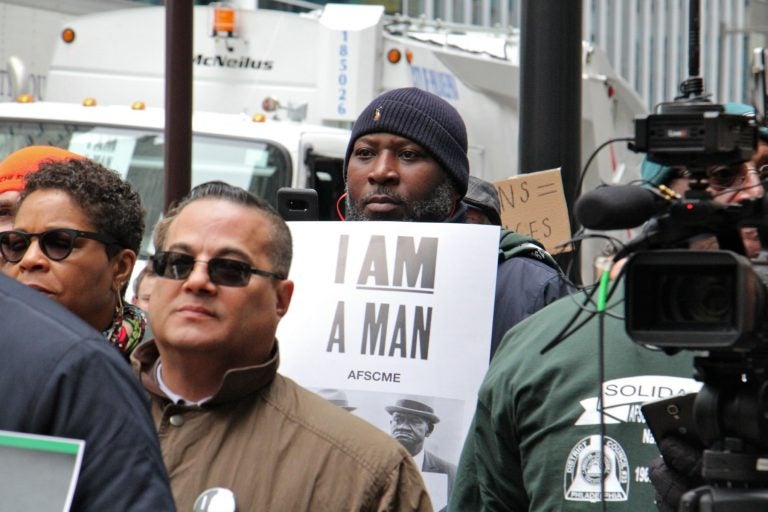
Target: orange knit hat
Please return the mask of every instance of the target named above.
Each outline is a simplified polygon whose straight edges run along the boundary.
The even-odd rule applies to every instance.
[[[37,171],[43,163],[72,159],[84,159],[85,157],[54,146],[30,146],[18,150],[7,156],[0,164],[0,193],[12,190],[21,191],[24,187],[24,179],[27,174]]]

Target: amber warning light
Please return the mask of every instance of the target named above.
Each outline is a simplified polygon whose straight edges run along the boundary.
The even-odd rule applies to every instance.
[[[236,17],[235,10],[231,5],[223,3],[213,4],[213,31],[214,35],[225,33],[229,36],[233,36],[235,31],[235,21]]]
[[[75,31],[70,28],[66,28],[62,31],[61,36],[62,40],[66,43],[72,43],[75,39]]]

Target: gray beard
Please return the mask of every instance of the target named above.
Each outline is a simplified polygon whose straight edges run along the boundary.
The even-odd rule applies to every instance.
[[[346,203],[346,221],[394,220],[416,222],[442,222],[451,214],[453,207],[453,186],[447,178],[441,184],[437,186],[427,198],[421,201],[406,203],[403,197],[386,187],[380,187],[361,198],[355,203],[352,199],[347,188]],[[363,206],[368,198],[374,195],[387,195],[404,204],[404,217],[396,219],[390,218],[387,214],[375,215],[366,215]]]

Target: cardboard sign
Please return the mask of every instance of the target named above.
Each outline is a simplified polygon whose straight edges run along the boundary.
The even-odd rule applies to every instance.
[[[418,402],[431,408],[438,421],[424,443],[422,472],[444,476],[428,479],[438,488],[431,491],[436,503],[445,503],[447,492],[444,467],[430,466],[424,458],[428,453],[456,465],[475,410],[477,393],[488,366],[497,263],[499,228],[495,226],[398,222],[289,222],[294,242],[294,256],[290,277],[296,285],[288,313],[279,323],[280,372],[396,438],[393,416],[397,404]]]
[[[571,239],[569,215],[561,178],[561,172],[559,168],[527,174],[523,174],[504,180],[493,183],[499,193],[502,226],[519,233],[531,236],[544,244],[545,248],[552,254],[570,250],[570,246],[558,249],[557,245]]]

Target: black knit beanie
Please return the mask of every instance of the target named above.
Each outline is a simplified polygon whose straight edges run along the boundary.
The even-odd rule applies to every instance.
[[[456,109],[440,97],[417,88],[402,88],[385,92],[373,100],[358,117],[353,127],[344,162],[344,176],[346,181],[348,164],[356,140],[361,136],[372,133],[389,133],[404,137],[418,144],[428,151],[437,162],[454,181],[457,192],[462,196],[466,194],[469,175],[469,166],[467,154],[468,145],[465,124]]]

